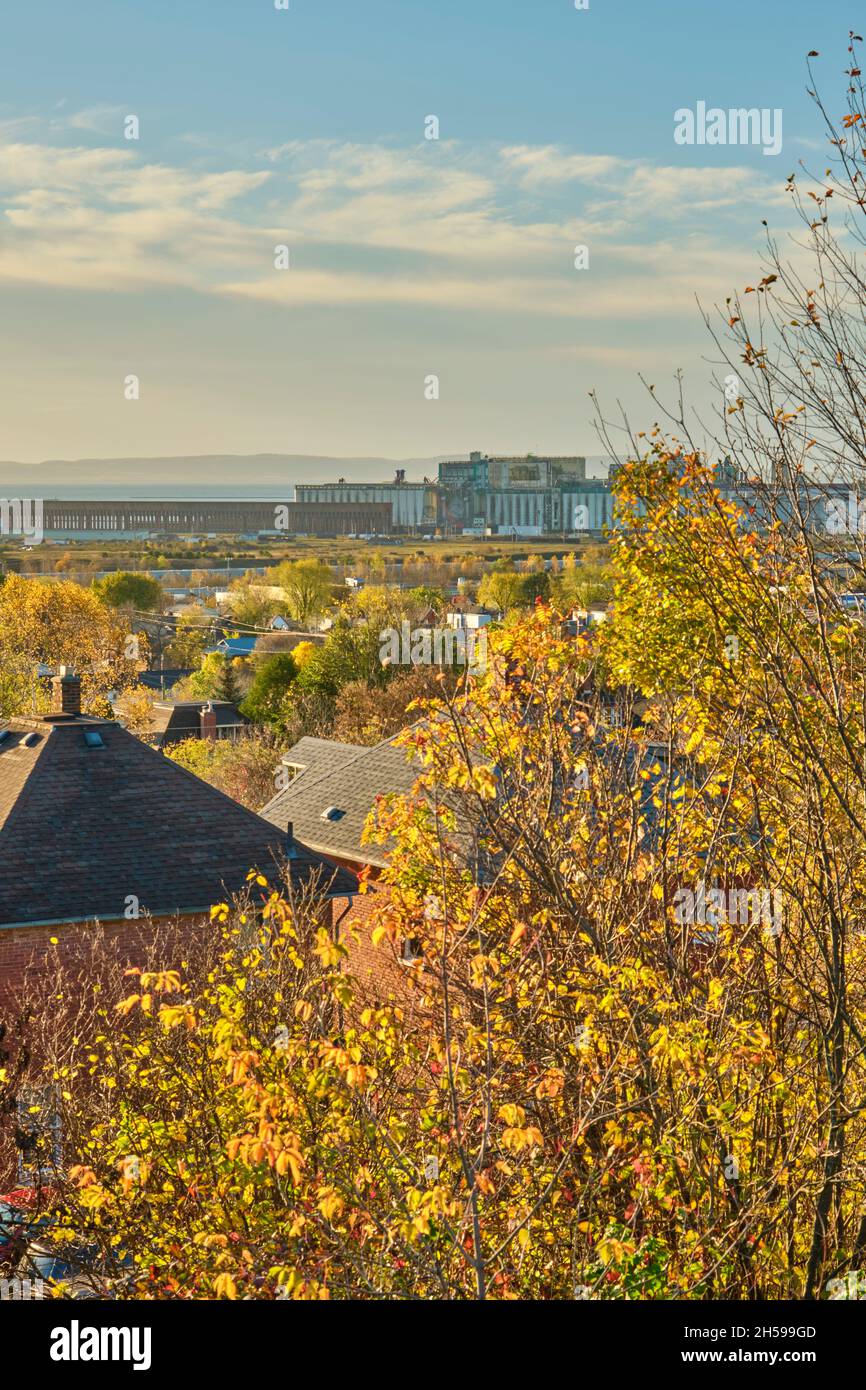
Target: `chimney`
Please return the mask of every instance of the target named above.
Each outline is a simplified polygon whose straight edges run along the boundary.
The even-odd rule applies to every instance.
[[[52,678],[52,715],[77,716],[81,714],[81,684],[80,679],[69,666],[62,665],[59,669],[59,673]]]
[[[217,717],[212,701],[208,700],[204,707],[200,710],[200,720],[201,734],[202,738],[216,739],[217,735]]]

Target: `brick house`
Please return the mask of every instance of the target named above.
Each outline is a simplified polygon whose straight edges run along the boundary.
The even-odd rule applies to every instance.
[[[297,840],[288,821],[281,826],[261,818],[140,741],[117,723],[80,714],[80,680],[63,667],[53,682],[53,710],[45,717],[13,719],[0,729],[0,1010],[13,1006],[27,966],[38,970],[54,936],[61,959],[71,965],[84,958],[88,927],[98,921],[123,958],[134,964],[137,944],[152,922],[170,919],[183,931],[209,930],[211,905],[244,890],[249,869],[255,867],[274,884],[287,883],[299,890],[313,883],[324,896],[330,921],[335,899],[353,899],[358,879]]]
[[[156,747],[163,747],[192,738],[237,739],[251,723],[239,710],[234,702],[216,699],[194,701],[161,700],[154,703],[152,711],[152,726],[146,737],[146,741]]]

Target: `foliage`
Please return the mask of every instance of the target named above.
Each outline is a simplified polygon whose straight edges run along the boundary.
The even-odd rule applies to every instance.
[[[410,708],[414,701],[439,695],[443,684],[455,685],[457,678],[453,669],[419,665],[407,670],[399,668],[383,688],[369,686],[365,681],[351,681],[342,687],[336,701],[334,722],[331,736],[339,742],[373,746],[399,733],[415,717]]]
[[[172,664],[182,669],[199,667],[212,635],[204,609],[199,606],[193,606],[182,613],[177,622],[174,634],[167,648],[167,657]]]
[[[232,616],[235,622],[244,627],[261,629],[266,627],[272,618],[282,614],[285,605],[267,594],[262,579],[253,572],[230,584],[230,600]]]
[[[266,732],[242,730],[236,739],[219,738],[215,739],[191,738],[166,746],[165,755],[216,788],[252,810],[259,811],[275,795],[276,788],[275,776],[282,748],[279,742]]]
[[[287,710],[286,698],[299,672],[292,653],[286,652],[258,661],[252,682],[241,707],[241,712],[257,724],[267,724],[276,729],[284,728]]]
[[[242,687],[248,683],[249,663],[241,658],[230,658],[220,652],[213,652],[205,656],[198,670],[177,684],[174,691],[175,698],[192,700],[213,699],[226,699],[234,703],[241,697]]]
[[[291,562],[286,561],[274,568],[269,576],[273,586],[281,588],[284,595],[286,613],[296,622],[306,623],[323,613],[331,601],[332,574],[329,566],[315,559]]]
[[[69,581],[43,581],[9,574],[0,589],[0,712],[7,717],[20,712],[44,712],[50,704],[49,686],[37,677],[40,663],[54,670],[63,663],[74,668],[82,680],[82,705],[86,711],[99,714],[111,714],[107,696],[110,691],[122,691],[133,686],[144,657],[141,647],[139,660],[127,656],[129,629],[93,592]]]
[[[124,571],[117,571],[94,581],[92,585],[93,590],[104,604],[111,608],[117,609],[127,607],[146,612],[160,610],[164,601],[164,594],[162,586],[158,581],[144,574]]]
[[[518,573],[511,562],[497,562],[493,569],[484,575],[478,588],[478,601],[480,605],[489,607],[494,610],[504,613],[523,604],[523,579]]]

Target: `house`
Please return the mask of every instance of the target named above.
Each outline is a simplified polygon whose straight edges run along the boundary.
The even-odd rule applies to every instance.
[[[218,654],[225,656],[231,659],[236,657],[245,658],[251,657],[255,651],[258,639],[256,635],[245,635],[221,639],[214,647],[207,650],[207,655]]]
[[[180,681],[192,675],[192,668],[165,668],[146,670],[138,673],[137,683],[146,689],[159,692],[164,694]]]
[[[365,824],[379,797],[390,794],[409,794],[418,778],[419,767],[408,760],[406,750],[389,739],[373,747],[345,744],[321,738],[304,737],[283,756],[282,763],[291,780],[261,811],[261,816],[283,831],[290,825],[311,851],[325,856],[332,863],[355,874],[368,869],[373,891],[355,898],[341,928],[341,937],[349,952],[348,968],[372,998],[402,991],[405,983],[399,966],[384,948],[374,948],[370,940],[369,918],[383,889],[375,884],[387,862],[388,845],[361,844]]]
[[[501,614],[480,605],[458,595],[452,602],[446,614],[446,623],[454,629],[477,630],[501,619]]]
[[[612,604],[605,601],[597,601],[589,604],[585,607],[574,607],[566,626],[567,631],[573,635],[579,635],[603,623],[609,619],[612,613]]]
[[[287,630],[274,630],[261,636],[258,641],[254,655],[256,661],[280,653],[291,652],[298,646],[302,644],[322,645],[325,640],[324,634],[286,629]]]
[[[255,866],[270,884],[300,889],[315,884],[322,893],[329,920],[333,898],[351,899],[357,891],[356,877],[297,840],[287,820],[281,826],[254,814],[130,734],[116,722],[81,715],[79,678],[65,667],[52,683],[53,712],[40,718],[15,718],[0,728],[0,1005],[14,1000],[29,966],[38,970],[50,949],[72,968],[85,956],[90,926],[98,920],[120,958],[132,963],[155,919],[171,919],[182,933],[210,930],[210,906],[244,890],[249,870]]]
[[[162,700],[154,703],[152,711],[152,727],[145,740],[155,747],[162,747],[191,738],[236,739],[250,721],[241,713],[233,702],[213,699],[194,701]]]

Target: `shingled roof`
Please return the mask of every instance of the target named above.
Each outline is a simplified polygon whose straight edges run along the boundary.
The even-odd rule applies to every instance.
[[[251,722],[239,710],[235,703],[218,699],[185,701],[165,700],[153,703],[150,736],[160,746],[202,736],[202,712],[206,707],[213,711],[215,718],[215,737],[222,737],[227,730],[235,733]]]
[[[419,774],[419,766],[407,760],[406,750],[389,739],[371,748],[314,738],[303,738],[282,758],[285,765],[301,769],[292,782],[263,808],[261,816],[283,829],[290,823],[307,845],[318,852],[353,862],[384,866],[386,847],[360,844],[364,826],[378,795],[410,792]]]
[[[0,729],[0,926],[122,920],[129,897],[138,898],[141,912],[153,915],[197,914],[244,888],[248,871],[255,866],[276,884],[287,869],[298,888],[315,877],[329,897],[344,896],[357,892],[355,876],[335,867],[272,823],[248,810],[132,736],[117,723],[75,715],[57,714],[38,719],[14,720]]]

